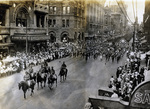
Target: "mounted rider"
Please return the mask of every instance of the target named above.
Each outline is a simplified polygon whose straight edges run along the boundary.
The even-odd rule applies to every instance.
[[[62,77],[64,82],[65,79],[66,81],[67,73],[68,71],[66,67],[67,67],[64,61],[63,64],[61,66],[60,71],[58,76],[60,76],[60,82],[62,82]]]
[[[51,70],[51,72],[48,79],[49,79],[49,82],[54,82],[52,81],[56,80],[57,76],[55,73],[55,71],[52,65]]]
[[[52,65],[51,70],[51,74],[54,75],[55,73],[55,71]]]
[[[29,87],[30,85],[30,74],[26,71],[24,76],[24,80],[28,85]]]
[[[64,61],[61,67],[61,69],[66,69],[67,66]]]

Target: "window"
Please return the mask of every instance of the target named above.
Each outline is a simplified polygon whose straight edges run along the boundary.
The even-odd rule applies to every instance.
[[[66,14],[66,7],[63,7],[63,14]]]
[[[77,20],[75,20],[74,27],[75,28],[77,28]]]
[[[74,14],[77,15],[77,7],[75,7],[74,10]]]
[[[90,29],[92,29],[92,24],[90,24]]]
[[[56,21],[57,20],[53,19],[53,27],[57,26],[56,25]]]
[[[52,20],[50,18],[48,22],[49,27],[52,27]]]
[[[50,14],[53,14],[53,7],[50,7]]]
[[[67,7],[67,14],[70,14],[70,7]]]
[[[66,27],[69,27],[69,19],[67,19],[66,23]]]
[[[0,13],[0,26],[5,26],[5,19],[4,18],[5,14],[1,14],[1,11]]]
[[[17,14],[16,21],[16,26],[21,27],[26,27],[27,25],[27,19],[25,13],[22,11],[21,11]]]
[[[48,23],[49,27],[56,27],[56,19],[49,19]]]
[[[36,17],[37,27],[44,27],[45,25],[44,24],[45,20],[45,16],[44,15],[36,14]]]
[[[41,16],[41,27],[44,27],[44,16]]]
[[[108,19],[106,17],[106,21],[105,23],[107,26],[108,22]]]
[[[81,9],[79,9],[78,12],[79,16],[81,16]]]
[[[62,23],[62,27],[65,27],[65,20],[63,18]]]
[[[77,28],[80,28],[80,21],[77,21]]]
[[[56,6],[54,7],[53,8],[53,14],[56,14],[57,8],[56,10]]]

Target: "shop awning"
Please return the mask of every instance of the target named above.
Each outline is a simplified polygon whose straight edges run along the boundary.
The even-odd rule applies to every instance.
[[[50,40],[50,37],[47,35],[35,35],[32,34],[28,35],[16,35],[12,36],[12,41],[26,41],[27,38],[29,42],[33,42],[44,41]]]

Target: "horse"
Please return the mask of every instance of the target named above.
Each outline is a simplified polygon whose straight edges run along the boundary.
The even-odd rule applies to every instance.
[[[67,76],[67,72],[68,72],[67,68],[61,68],[59,75],[60,77],[60,82],[62,82],[62,80],[65,81]]]
[[[56,88],[57,86],[57,75],[55,74],[53,75],[51,74],[48,78],[48,86],[50,89],[51,91],[54,83],[55,81],[56,83]],[[53,76],[55,75],[55,77]]]
[[[38,88],[39,90],[39,82],[41,84],[41,88],[43,88],[42,84],[43,84],[44,81],[44,87],[45,87],[47,76],[47,74],[46,73],[42,73],[38,72],[36,76],[36,80]]]
[[[30,87],[27,82],[23,81],[22,80],[19,84],[18,82],[19,91],[22,87],[22,89],[24,93],[24,99],[26,99],[26,93],[29,88],[31,88],[31,93],[30,95],[31,97],[34,92],[34,89],[35,83],[36,82],[32,81],[31,80]]]

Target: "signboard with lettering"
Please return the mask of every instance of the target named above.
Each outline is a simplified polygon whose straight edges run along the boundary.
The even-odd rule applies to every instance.
[[[131,96],[130,103],[129,105],[132,107],[142,108],[146,109],[144,108],[150,107],[150,81],[146,81],[148,82],[144,82],[140,84],[139,84],[133,92]]]

